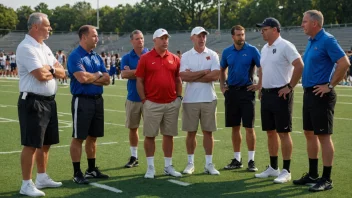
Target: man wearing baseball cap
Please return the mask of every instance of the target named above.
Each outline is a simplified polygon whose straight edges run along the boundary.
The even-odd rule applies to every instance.
[[[154,49],[147,53],[141,56],[135,74],[137,78],[137,91],[143,104],[143,116],[144,122],[143,129],[143,133],[145,137],[144,144],[148,167],[144,178],[154,178],[155,174],[154,160],[155,146],[155,138],[159,132],[163,135],[163,146],[165,164],[164,173],[175,177],[182,177],[181,173],[176,171],[172,165],[173,137],[178,135],[178,117],[182,99],[182,83],[179,75],[180,65],[180,59],[175,55],[171,53],[167,50],[170,36],[166,30],[161,28],[155,31],[153,35]]]
[[[188,51],[184,53],[181,59],[180,75],[182,80],[186,82],[186,88],[183,103],[182,130],[187,132],[186,145],[188,156],[188,164],[182,173],[191,174],[194,172],[194,153],[196,146],[196,134],[200,120],[201,129],[203,133],[203,145],[205,152],[205,157],[206,163],[204,169],[205,173],[213,175],[217,175],[221,174],[216,170],[212,162],[212,155],[214,146],[214,142],[212,133],[217,130],[216,121],[216,115],[217,97],[215,91],[214,84],[219,78],[220,71],[219,58],[216,52],[207,48],[206,43],[207,35],[210,33],[202,27],[195,27],[191,33],[191,37],[194,47]]]
[[[296,85],[301,77],[303,69],[303,62],[300,55],[294,45],[280,36],[280,31],[281,27],[279,21],[271,17],[265,19],[262,23],[257,24],[257,27],[260,27],[263,38],[267,42],[261,50],[261,55],[260,64],[262,68],[262,89],[260,94],[261,104],[261,110],[262,130],[267,131],[268,143],[268,148],[270,156],[270,164],[264,172],[254,175],[258,178],[277,177],[273,183],[285,183],[291,180],[290,165],[293,145],[290,133],[292,128],[293,89]],[[283,169],[280,173],[278,166],[278,161],[279,139],[281,142],[281,148],[283,160]]]

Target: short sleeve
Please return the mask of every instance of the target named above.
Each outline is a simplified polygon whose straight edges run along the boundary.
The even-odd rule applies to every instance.
[[[345,54],[343,50],[340,46],[335,38],[331,37],[327,39],[326,38],[324,45],[325,43],[325,49],[327,49],[327,52],[329,56],[333,63],[335,63],[341,58],[345,56]]]
[[[293,44],[288,42],[286,47],[284,48],[285,50],[285,55],[290,64],[292,64],[296,59],[301,57],[296,48]]]
[[[180,76],[179,73],[180,73],[180,69],[181,65],[179,57],[175,56],[175,60],[177,65],[176,73],[175,76],[176,78]]]
[[[139,60],[135,75],[136,77],[143,78],[145,77],[145,70],[146,64],[146,60],[145,56],[142,55],[140,58],[140,60]]]
[[[38,55],[34,47],[32,47],[28,45],[24,45],[20,47],[19,48],[17,51],[16,62],[20,64],[19,65],[23,66],[29,73],[36,69],[42,68],[43,66],[38,57]]]
[[[217,70],[221,70],[220,69],[219,57],[217,53],[213,52],[212,55],[212,60],[211,71]]]
[[[220,66],[225,69],[228,67],[227,59],[225,58],[227,58],[226,55],[226,49],[225,49],[222,54],[221,63],[220,61]]]
[[[74,74],[72,73],[83,71],[84,73],[85,69],[86,68],[84,68],[82,60],[80,55],[76,53],[71,53],[68,59],[67,66],[67,70],[68,68],[69,73]]]
[[[180,72],[183,72],[187,70],[188,69],[189,69],[188,65],[187,64],[187,53],[186,53],[182,55],[180,63]]]
[[[123,56],[120,63],[120,69],[121,71],[124,70],[124,66],[129,65],[128,62],[128,55],[127,54]]]
[[[260,64],[260,59],[261,57],[259,51],[256,47],[253,47],[253,52],[254,56],[253,54],[253,59],[255,63],[258,68],[261,67]]]

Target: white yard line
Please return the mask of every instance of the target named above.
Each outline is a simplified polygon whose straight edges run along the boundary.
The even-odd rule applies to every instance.
[[[192,184],[188,183],[176,180],[172,179],[167,180],[172,183],[177,184],[183,186],[188,186]]]
[[[90,185],[100,188],[110,191],[117,193],[122,193],[122,191],[116,188],[102,184],[94,183],[90,183]]]

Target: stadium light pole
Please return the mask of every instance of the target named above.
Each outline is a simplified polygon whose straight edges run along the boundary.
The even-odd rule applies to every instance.
[[[96,29],[99,29],[99,0],[97,0],[97,25]]]

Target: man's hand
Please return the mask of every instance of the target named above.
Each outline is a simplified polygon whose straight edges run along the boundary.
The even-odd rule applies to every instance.
[[[278,95],[279,93],[279,97],[284,97],[285,101],[286,99],[286,95],[290,93],[292,90],[287,86],[283,87],[283,88],[279,90]]]
[[[224,85],[223,85],[221,86],[220,87],[221,91],[223,95],[224,95],[224,94],[228,89],[228,87]]]
[[[247,87],[247,91],[253,91],[254,92],[260,89],[261,89],[262,86],[258,84],[255,84],[251,85]]]
[[[128,66],[124,66],[124,70],[130,70],[130,67]]]
[[[312,88],[314,88],[313,93],[315,93],[315,95],[319,95],[320,93],[320,97],[323,97],[325,93],[329,93],[331,90],[328,86],[328,84],[324,84],[326,85],[317,85]]]

